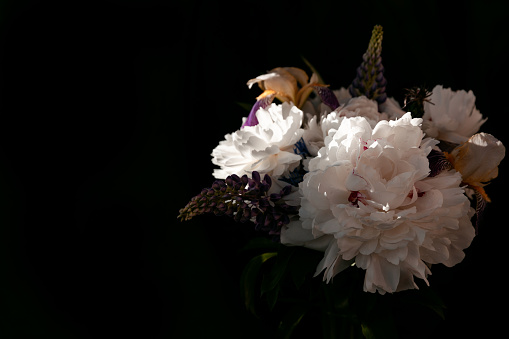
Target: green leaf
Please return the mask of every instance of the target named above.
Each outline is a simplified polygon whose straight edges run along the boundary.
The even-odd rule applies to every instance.
[[[319,83],[321,84],[325,84],[324,80],[323,79],[314,66],[303,56],[301,56],[301,57],[305,64],[309,67],[311,71],[317,75]]]
[[[252,313],[256,316],[255,307],[256,299],[260,294],[256,292],[257,290],[257,285],[258,277],[260,273],[262,266],[266,261],[273,257],[277,256],[277,252],[268,252],[259,255],[251,259],[244,269],[241,278],[241,290],[244,300],[246,308]]]
[[[269,309],[272,310],[276,303],[278,297],[282,279],[287,271],[288,264],[294,252],[294,248],[290,247],[282,246],[279,250],[275,263],[268,274],[264,276],[261,287],[261,295],[266,294],[267,301],[269,306]]]
[[[283,318],[280,323],[276,334],[276,338],[281,339],[286,339],[290,338],[294,330],[301,321],[308,309],[302,306],[298,306],[291,309]]]
[[[436,314],[443,320],[445,320],[445,312],[446,306],[443,301],[437,293],[430,287],[425,286],[417,290],[408,291],[407,294],[403,300],[404,302],[409,303],[417,304],[425,307],[431,310]]]
[[[381,305],[377,305],[367,318],[361,322],[361,329],[364,336],[369,339],[372,338],[381,339],[385,338],[389,339],[393,339],[398,337],[398,333],[396,327],[392,310],[386,302]]]
[[[236,102],[237,106],[238,105],[242,108],[249,112],[250,112],[253,106],[253,104],[246,103],[240,102]]]
[[[266,292],[270,291],[276,288],[281,280],[285,273],[293,253],[293,248],[287,247],[281,247],[278,253],[276,261],[270,272],[264,279],[262,283],[261,293],[262,295]]]
[[[366,339],[374,339],[375,337],[375,333],[374,335],[372,328],[371,330],[370,326],[365,323],[362,323],[361,325],[362,333]]]
[[[266,293],[266,298],[268,305],[270,311],[272,311],[277,301],[279,294],[280,289],[280,285],[278,285],[273,289],[271,290]]]
[[[318,264],[324,255],[321,252],[302,247],[296,247],[294,252],[292,256],[292,259],[289,263],[289,267],[288,269],[291,275],[293,281],[295,285],[298,289],[302,286],[307,279],[311,279],[315,271]]]

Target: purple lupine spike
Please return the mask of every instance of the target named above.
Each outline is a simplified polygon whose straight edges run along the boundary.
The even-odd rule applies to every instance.
[[[329,107],[333,110],[340,106],[340,105],[337,98],[334,94],[332,90],[327,86],[326,86],[318,84],[313,86],[323,103]]]
[[[357,69],[355,78],[348,89],[353,98],[363,95],[370,99],[376,100],[380,105],[386,101],[387,97],[385,90],[387,82],[383,75],[384,69],[381,56],[383,33],[382,26],[376,25],[373,30],[367,51],[363,55],[361,64]]]
[[[257,97],[257,100],[253,106],[246,120],[241,127],[242,128],[246,127],[247,126],[255,126],[259,123],[258,122],[256,115],[257,111],[261,108],[265,108],[271,104],[275,96],[276,92],[275,92],[271,90],[266,90],[266,91],[261,94],[261,95]]]
[[[243,223],[249,221],[253,221],[255,225],[255,229],[267,232],[271,235],[279,235],[282,227],[290,222],[289,215],[293,215],[298,213],[298,207],[286,204],[283,197],[291,192],[291,187],[288,186],[282,189],[279,194],[269,194],[268,192],[272,183],[270,176],[266,174],[261,182],[260,179],[260,174],[254,170],[250,179],[246,174],[241,177],[234,174],[229,176],[224,180],[216,180],[210,188],[203,189],[197,196],[193,197],[189,203],[183,208],[179,212],[178,218],[182,220],[190,220],[195,216],[207,213],[213,213],[218,216],[223,215],[229,216],[237,222]]]

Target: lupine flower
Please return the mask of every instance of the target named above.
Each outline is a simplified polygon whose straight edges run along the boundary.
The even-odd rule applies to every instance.
[[[382,26],[376,25],[373,30],[371,38],[367,50],[364,54],[362,63],[357,69],[357,74],[349,88],[350,94],[355,97],[363,95],[370,99],[376,100],[380,104],[384,103],[388,97],[385,92],[387,82],[384,76],[384,69],[381,56],[382,47],[383,31]]]
[[[213,213],[218,216],[225,215],[234,218],[235,221],[240,222],[253,221],[255,224],[255,229],[267,232],[271,235],[279,235],[281,228],[290,222],[290,215],[297,213],[298,208],[287,204],[282,198],[286,196],[291,192],[291,186],[286,186],[278,193],[268,194],[272,184],[272,180],[269,175],[265,175],[262,181],[258,172],[254,171],[250,179],[246,174],[241,177],[234,175],[229,176],[224,180],[216,180],[210,188],[203,189],[200,194],[192,198],[190,202],[183,208],[179,212],[179,218],[183,221],[191,219],[196,216],[207,213]]]

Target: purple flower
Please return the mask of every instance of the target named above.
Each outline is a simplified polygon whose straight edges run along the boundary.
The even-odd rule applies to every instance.
[[[373,30],[367,51],[363,54],[363,60],[361,64],[357,69],[356,77],[348,89],[353,98],[363,95],[370,99],[376,100],[380,104],[384,103],[388,97],[385,92],[387,82],[383,75],[384,69],[381,56],[383,33],[382,26],[376,25]]]
[[[282,227],[290,222],[289,215],[298,214],[298,207],[288,205],[282,198],[291,193],[291,185],[285,187],[278,193],[269,194],[268,192],[272,184],[272,179],[266,174],[262,180],[258,172],[254,171],[250,179],[246,174],[241,177],[234,174],[229,176],[224,180],[217,180],[213,183],[211,188],[204,188],[198,196],[193,197],[187,205],[179,211],[179,218],[183,221],[192,219],[195,216],[207,213],[213,213],[218,216],[225,215],[234,218],[235,221],[240,222],[253,221],[255,224],[255,229],[266,232],[271,235],[279,236]]]

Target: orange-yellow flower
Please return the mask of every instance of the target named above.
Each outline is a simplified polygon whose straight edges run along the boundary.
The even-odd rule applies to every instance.
[[[490,181],[498,176],[498,167],[505,154],[505,148],[501,141],[490,134],[484,133],[476,133],[465,142],[456,147],[450,154],[446,154],[447,158],[456,170],[461,173],[463,182],[476,191],[488,202],[491,202],[483,187],[487,185]]]
[[[302,69],[294,67],[279,67],[273,69],[266,74],[261,75],[248,81],[247,85],[251,88],[253,84],[257,83],[262,90],[271,94],[274,93],[276,97],[282,102],[293,102],[296,106],[300,108],[302,107],[313,90],[313,86],[319,85],[319,81],[318,77],[314,72],[310,79],[307,74]]]

